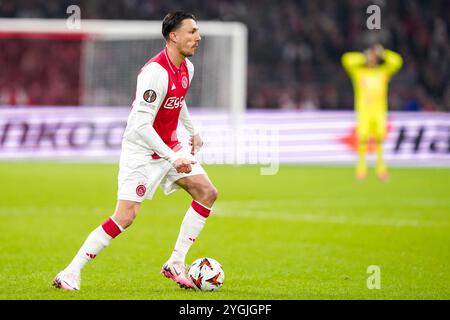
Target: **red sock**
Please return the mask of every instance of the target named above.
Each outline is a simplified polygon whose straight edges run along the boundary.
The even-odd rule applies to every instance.
[[[108,218],[102,225],[103,230],[112,238],[114,238],[122,232],[123,230],[112,218]]]

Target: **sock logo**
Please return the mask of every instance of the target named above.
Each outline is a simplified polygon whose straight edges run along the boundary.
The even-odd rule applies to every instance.
[[[193,242],[195,242],[196,239],[194,238],[188,237],[189,240]]]
[[[96,254],[89,253],[85,253],[87,254],[85,255],[91,259],[94,259],[96,256]]]
[[[143,197],[144,196],[146,192],[146,188],[145,185],[141,184],[136,187],[136,193],[139,197]]]

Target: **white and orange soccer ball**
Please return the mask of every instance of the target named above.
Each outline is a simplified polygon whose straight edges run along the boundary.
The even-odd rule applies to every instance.
[[[205,291],[214,291],[218,290],[222,287],[225,277],[223,269],[220,263],[214,259],[205,257],[195,260],[190,266],[188,272],[188,276],[189,280],[193,283],[196,290]]]

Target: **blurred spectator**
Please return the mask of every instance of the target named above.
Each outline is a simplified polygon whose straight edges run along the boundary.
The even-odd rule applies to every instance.
[[[81,48],[80,41],[63,39],[50,41],[45,39],[10,39],[4,38],[0,40],[1,45],[0,54],[0,104],[21,105],[79,105],[79,74],[80,52]]]
[[[351,84],[340,65],[340,55],[349,50],[362,50],[375,42],[381,42],[385,47],[400,53],[404,59],[404,67],[391,81],[390,110],[450,110],[450,49],[449,38],[450,0],[399,0],[395,1],[379,0],[279,0],[275,3],[269,0],[250,1],[232,0],[114,0],[62,0],[1,0],[0,5],[0,17],[24,17],[65,18],[68,5],[77,4],[82,8],[82,19],[130,19],[161,20],[165,13],[177,9],[192,11],[200,20],[242,21],[249,27],[248,88],[248,108],[323,109],[353,109],[353,104]],[[28,75],[21,79],[32,103],[41,102],[35,94],[50,85],[54,86],[44,100],[52,104],[75,104],[74,96],[78,86],[73,80],[77,75],[67,67],[67,61],[59,63],[50,71],[45,63],[37,66],[32,62],[15,59],[15,63],[19,62]],[[374,3],[381,7],[381,30],[367,30],[366,25],[366,8]],[[43,59],[34,52],[27,52],[27,48],[20,47],[21,57],[26,60]],[[11,60],[5,61],[3,45],[0,51],[0,63],[4,73],[5,63],[12,63]],[[72,53],[70,62],[78,50],[75,46],[67,50]],[[6,91],[5,81],[0,81],[0,92]],[[51,59],[63,59],[64,53]],[[31,76],[37,72],[41,75],[37,78]]]

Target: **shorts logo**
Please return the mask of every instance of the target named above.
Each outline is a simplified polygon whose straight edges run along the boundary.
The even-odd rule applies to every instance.
[[[182,79],[182,86],[185,90],[187,88],[188,84],[188,80],[186,76],[185,75]]]
[[[145,185],[141,185],[143,184],[136,186],[136,193],[139,197],[143,197],[144,196],[146,192],[146,188]]]
[[[152,90],[146,90],[143,95],[143,98],[146,102],[151,103],[155,101],[157,97],[156,92]]]

